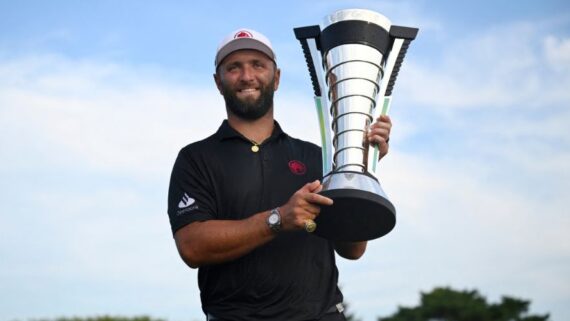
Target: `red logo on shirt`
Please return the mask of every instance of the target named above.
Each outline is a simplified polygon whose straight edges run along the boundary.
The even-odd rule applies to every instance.
[[[295,160],[293,160],[288,163],[290,171],[294,174],[298,175],[302,175],[306,173],[306,166],[302,162]]]

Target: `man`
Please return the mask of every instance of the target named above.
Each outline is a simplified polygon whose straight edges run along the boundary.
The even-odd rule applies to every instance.
[[[280,73],[271,44],[265,36],[253,30],[243,29],[230,34],[219,46],[215,60],[215,83],[226,104],[227,118],[214,135],[185,147],[180,152],[173,169],[169,194],[169,217],[178,251],[186,264],[192,268],[199,268],[198,277],[203,311],[210,320],[345,320],[342,311],[342,295],[337,286],[338,272],[335,262],[335,252],[348,259],[358,259],[365,252],[366,242],[345,243],[329,241],[309,233],[311,225],[323,206],[330,206],[334,201],[318,194],[321,190],[321,151],[316,145],[293,138],[284,133],[273,117],[273,94],[279,87]],[[371,126],[368,138],[370,142],[379,145],[382,157],[387,153],[391,123],[389,117],[384,116]]]

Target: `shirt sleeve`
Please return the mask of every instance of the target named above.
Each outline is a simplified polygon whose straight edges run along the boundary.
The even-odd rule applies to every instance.
[[[183,149],[178,155],[172,171],[168,196],[168,214],[173,235],[178,230],[188,224],[198,221],[205,221],[215,218],[215,205],[213,188],[210,181],[207,177],[204,166],[200,166],[200,163],[192,153]]]

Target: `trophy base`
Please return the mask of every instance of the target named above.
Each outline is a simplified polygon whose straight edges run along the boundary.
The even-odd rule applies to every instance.
[[[384,236],[394,228],[396,219],[395,214],[395,208],[389,200],[377,194],[363,190],[351,189],[334,189],[322,191],[320,194],[333,199],[334,203],[332,206],[322,206],[320,214],[315,220],[317,224],[317,228],[314,233],[324,238],[335,241],[365,241],[375,239]]]

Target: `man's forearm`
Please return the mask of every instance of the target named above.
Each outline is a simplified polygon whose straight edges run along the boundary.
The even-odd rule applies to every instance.
[[[250,252],[254,249],[270,241],[275,237],[275,232],[268,226],[267,221],[270,211],[264,211],[242,220],[213,220],[192,223],[178,230],[174,235],[178,250],[182,258],[190,267],[195,268],[205,265],[221,263],[237,259]],[[291,196],[287,203],[279,207],[282,232],[302,230],[306,221],[315,218],[320,211],[319,206],[324,205],[331,205],[333,200],[318,194],[321,189],[320,181],[316,180],[304,185]]]
[[[195,268],[205,265],[221,263],[237,259],[266,243],[275,237],[274,232],[270,229],[266,223],[266,219],[270,212],[262,212],[242,220],[212,220],[201,222],[194,222],[182,228],[175,233],[175,239],[178,250],[182,258],[190,267]]]

